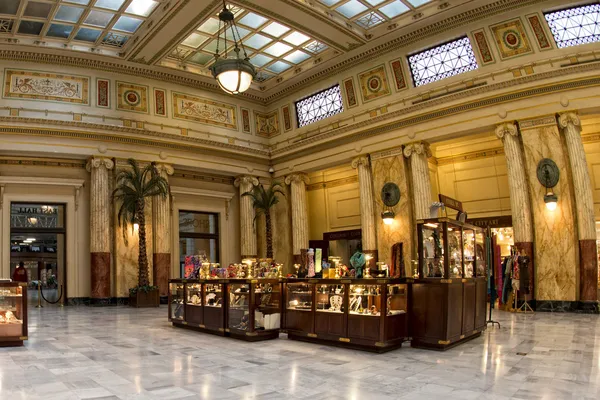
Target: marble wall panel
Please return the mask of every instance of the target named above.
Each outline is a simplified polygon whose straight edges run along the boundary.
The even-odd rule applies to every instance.
[[[125,226],[119,226],[115,216],[115,269],[116,297],[128,297],[130,288],[137,286],[138,280],[138,268],[139,240],[138,231],[133,229],[131,225]],[[153,263],[152,256],[153,252],[152,229],[152,206],[151,200],[146,202],[145,210],[146,220],[146,242],[149,267],[150,281],[152,285],[153,279],[152,275],[153,269]],[[115,214],[118,212],[118,205],[115,205]],[[125,237],[128,241],[125,245]]]
[[[577,281],[578,249],[577,233],[574,215],[573,192],[572,182],[568,170],[568,162],[565,149],[561,141],[558,129],[553,116],[543,120],[539,119],[534,121],[520,121],[527,173],[532,206],[535,242],[536,288],[536,300],[556,300],[575,301],[577,294]],[[554,211],[548,211],[543,200],[545,189],[537,179],[536,171],[538,163],[542,158],[549,158],[555,161],[561,171],[561,175],[558,185],[554,188],[554,192],[558,197],[558,208]]]
[[[416,255],[414,251],[414,233],[412,217],[412,203],[409,191],[409,175],[405,159],[400,150],[400,154],[384,157],[376,154],[372,155],[372,166],[375,210],[375,214],[379,216],[376,220],[378,252],[379,261],[385,262],[389,265],[391,261],[391,255],[392,245],[399,242],[403,242],[404,262],[406,276],[412,276],[411,261]],[[384,208],[381,198],[381,189],[386,182],[393,182],[398,185],[401,195],[400,202],[393,208],[396,215],[392,225],[385,225],[380,215]]]

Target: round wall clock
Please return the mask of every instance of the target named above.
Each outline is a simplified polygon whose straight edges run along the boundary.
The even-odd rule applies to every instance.
[[[398,204],[400,197],[400,191],[398,185],[392,182],[388,182],[384,184],[381,193],[381,197],[383,202],[385,206],[392,207]]]
[[[548,158],[544,158],[538,163],[537,170],[537,177],[539,181],[543,186],[547,188],[551,188],[555,186],[559,182],[560,171],[556,163],[552,160]]]

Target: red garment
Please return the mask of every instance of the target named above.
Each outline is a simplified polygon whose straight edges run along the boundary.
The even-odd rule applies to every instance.
[[[16,282],[26,282],[28,281],[26,268],[18,266],[14,271],[13,273],[12,280]]]

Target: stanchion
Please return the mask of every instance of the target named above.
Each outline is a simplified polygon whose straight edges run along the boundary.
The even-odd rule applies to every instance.
[[[39,282],[38,283],[37,287],[38,291],[38,304],[34,307],[37,308],[43,308],[43,305],[41,303],[42,296],[41,291],[41,286]]]

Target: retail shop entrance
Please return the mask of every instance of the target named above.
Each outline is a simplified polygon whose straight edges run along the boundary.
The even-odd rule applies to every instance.
[[[32,306],[37,305],[39,299],[44,306],[55,304],[64,304],[66,295],[66,253],[65,204],[45,204],[12,202],[10,214],[10,273],[12,278],[28,282],[28,300]]]

